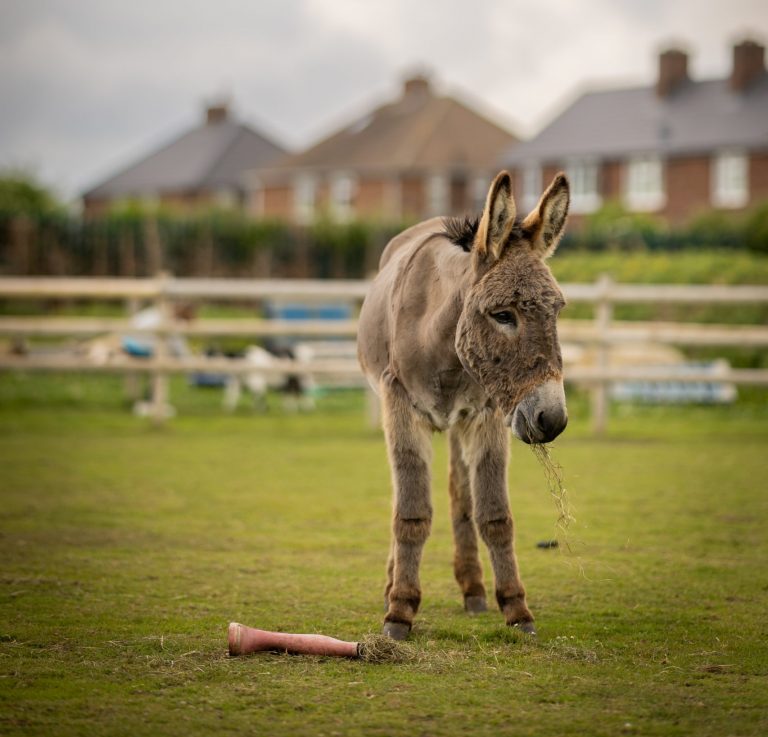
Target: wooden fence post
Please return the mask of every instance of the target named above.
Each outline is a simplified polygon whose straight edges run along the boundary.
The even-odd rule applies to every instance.
[[[165,272],[159,272],[156,278],[158,290],[155,300],[155,305],[160,317],[158,326],[154,333],[154,348],[152,360],[162,362],[167,358],[169,329],[172,316],[168,299],[168,283],[171,277]],[[165,371],[159,370],[152,373],[152,398],[151,415],[154,425],[160,425],[168,418],[169,410],[169,376]]]
[[[610,292],[613,281],[609,274],[602,274],[597,282],[598,293],[595,311],[595,321],[598,337],[598,341],[596,345],[596,367],[601,370],[606,370],[610,363],[610,344],[606,339],[612,318],[613,308]],[[592,388],[591,397],[592,426],[594,434],[603,435],[607,428],[609,407],[609,382],[602,380]]]
[[[124,391],[125,395],[130,402],[132,406],[141,399],[143,379],[137,372],[126,372],[124,379]],[[128,317],[131,321],[139,311],[140,307],[140,303],[137,297],[133,296],[125,300],[125,306]]]

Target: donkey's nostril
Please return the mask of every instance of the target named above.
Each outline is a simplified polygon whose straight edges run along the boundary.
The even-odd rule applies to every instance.
[[[541,410],[536,415],[536,425],[543,437],[543,442],[549,442],[558,436],[565,428],[567,424],[567,414],[558,408],[547,411]]]

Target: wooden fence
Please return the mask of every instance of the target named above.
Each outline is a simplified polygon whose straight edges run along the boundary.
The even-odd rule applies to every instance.
[[[0,278],[0,300],[125,300],[129,314],[141,303],[153,303],[162,317],[158,325],[141,329],[127,318],[0,316],[0,335],[22,338],[39,336],[84,337],[113,333],[154,335],[155,354],[150,359],[116,355],[100,363],[75,353],[0,354],[0,369],[25,370],[114,372],[127,374],[146,373],[152,377],[152,405],[154,418],[160,422],[168,402],[168,376],[173,373],[201,372],[234,375],[256,372],[275,376],[290,373],[323,377],[334,376],[363,384],[360,370],[355,360],[315,360],[309,363],[276,358],[268,367],[257,367],[243,359],[196,357],[177,358],[168,354],[164,339],[171,335],[196,336],[238,336],[256,339],[277,336],[355,338],[356,320],[275,320],[250,318],[177,320],[171,315],[174,302],[227,301],[257,306],[268,300],[292,300],[304,303],[338,301],[360,303],[369,285],[363,280],[251,280],[174,278],[163,275],[153,279]],[[565,380],[591,386],[594,429],[599,433],[606,428],[609,385],[616,381],[732,382],[738,384],[768,385],[768,369],[731,369],[716,376],[703,370],[661,372],[656,368],[610,366],[609,347],[619,343],[651,342],[684,346],[719,346],[768,347],[768,327],[761,325],[726,325],[687,323],[614,321],[612,308],[618,304],[710,304],[727,305],[768,303],[768,286],[615,284],[605,276],[594,284],[562,284],[568,302],[594,304],[594,320],[560,320],[559,329],[561,341],[595,346],[597,357],[596,366],[567,369]]]

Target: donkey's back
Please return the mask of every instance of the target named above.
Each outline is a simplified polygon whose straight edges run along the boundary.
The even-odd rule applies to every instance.
[[[360,315],[358,339],[358,351],[361,365],[374,390],[378,391],[381,379],[386,370],[395,373],[413,393],[415,402],[426,406],[435,403],[422,395],[435,393],[434,377],[447,371],[460,372],[461,366],[454,348],[456,323],[461,310],[460,294],[467,280],[470,267],[470,256],[447,237],[443,218],[433,218],[409,228],[391,240],[380,257],[379,272],[373,281]]]

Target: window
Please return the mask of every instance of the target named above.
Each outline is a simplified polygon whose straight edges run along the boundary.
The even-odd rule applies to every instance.
[[[631,210],[652,211],[660,209],[666,201],[664,186],[662,161],[659,157],[651,155],[634,157],[627,162],[625,194],[626,204]]]
[[[314,177],[310,175],[301,175],[295,180],[293,189],[294,197],[294,217],[298,223],[305,224],[311,222],[314,217],[315,211],[316,189],[316,181]]]
[[[738,152],[721,152],[712,159],[712,202],[716,207],[733,208],[743,207],[747,204],[749,196],[748,175],[748,160],[745,154]]]
[[[542,174],[541,167],[536,163],[527,163],[522,171],[522,206],[526,213],[531,211],[537,204],[542,193]]]
[[[442,174],[432,174],[427,181],[427,211],[430,216],[446,215],[449,208],[449,182],[447,177]]]
[[[566,173],[569,179],[571,190],[571,211],[575,213],[589,213],[597,209],[601,203],[601,198],[598,188],[598,164],[595,160],[576,159],[569,161],[566,167]]]
[[[340,221],[347,221],[352,217],[353,211],[353,204],[355,185],[353,177],[345,173],[337,173],[332,176],[330,188],[331,190],[331,211],[334,218]]]

